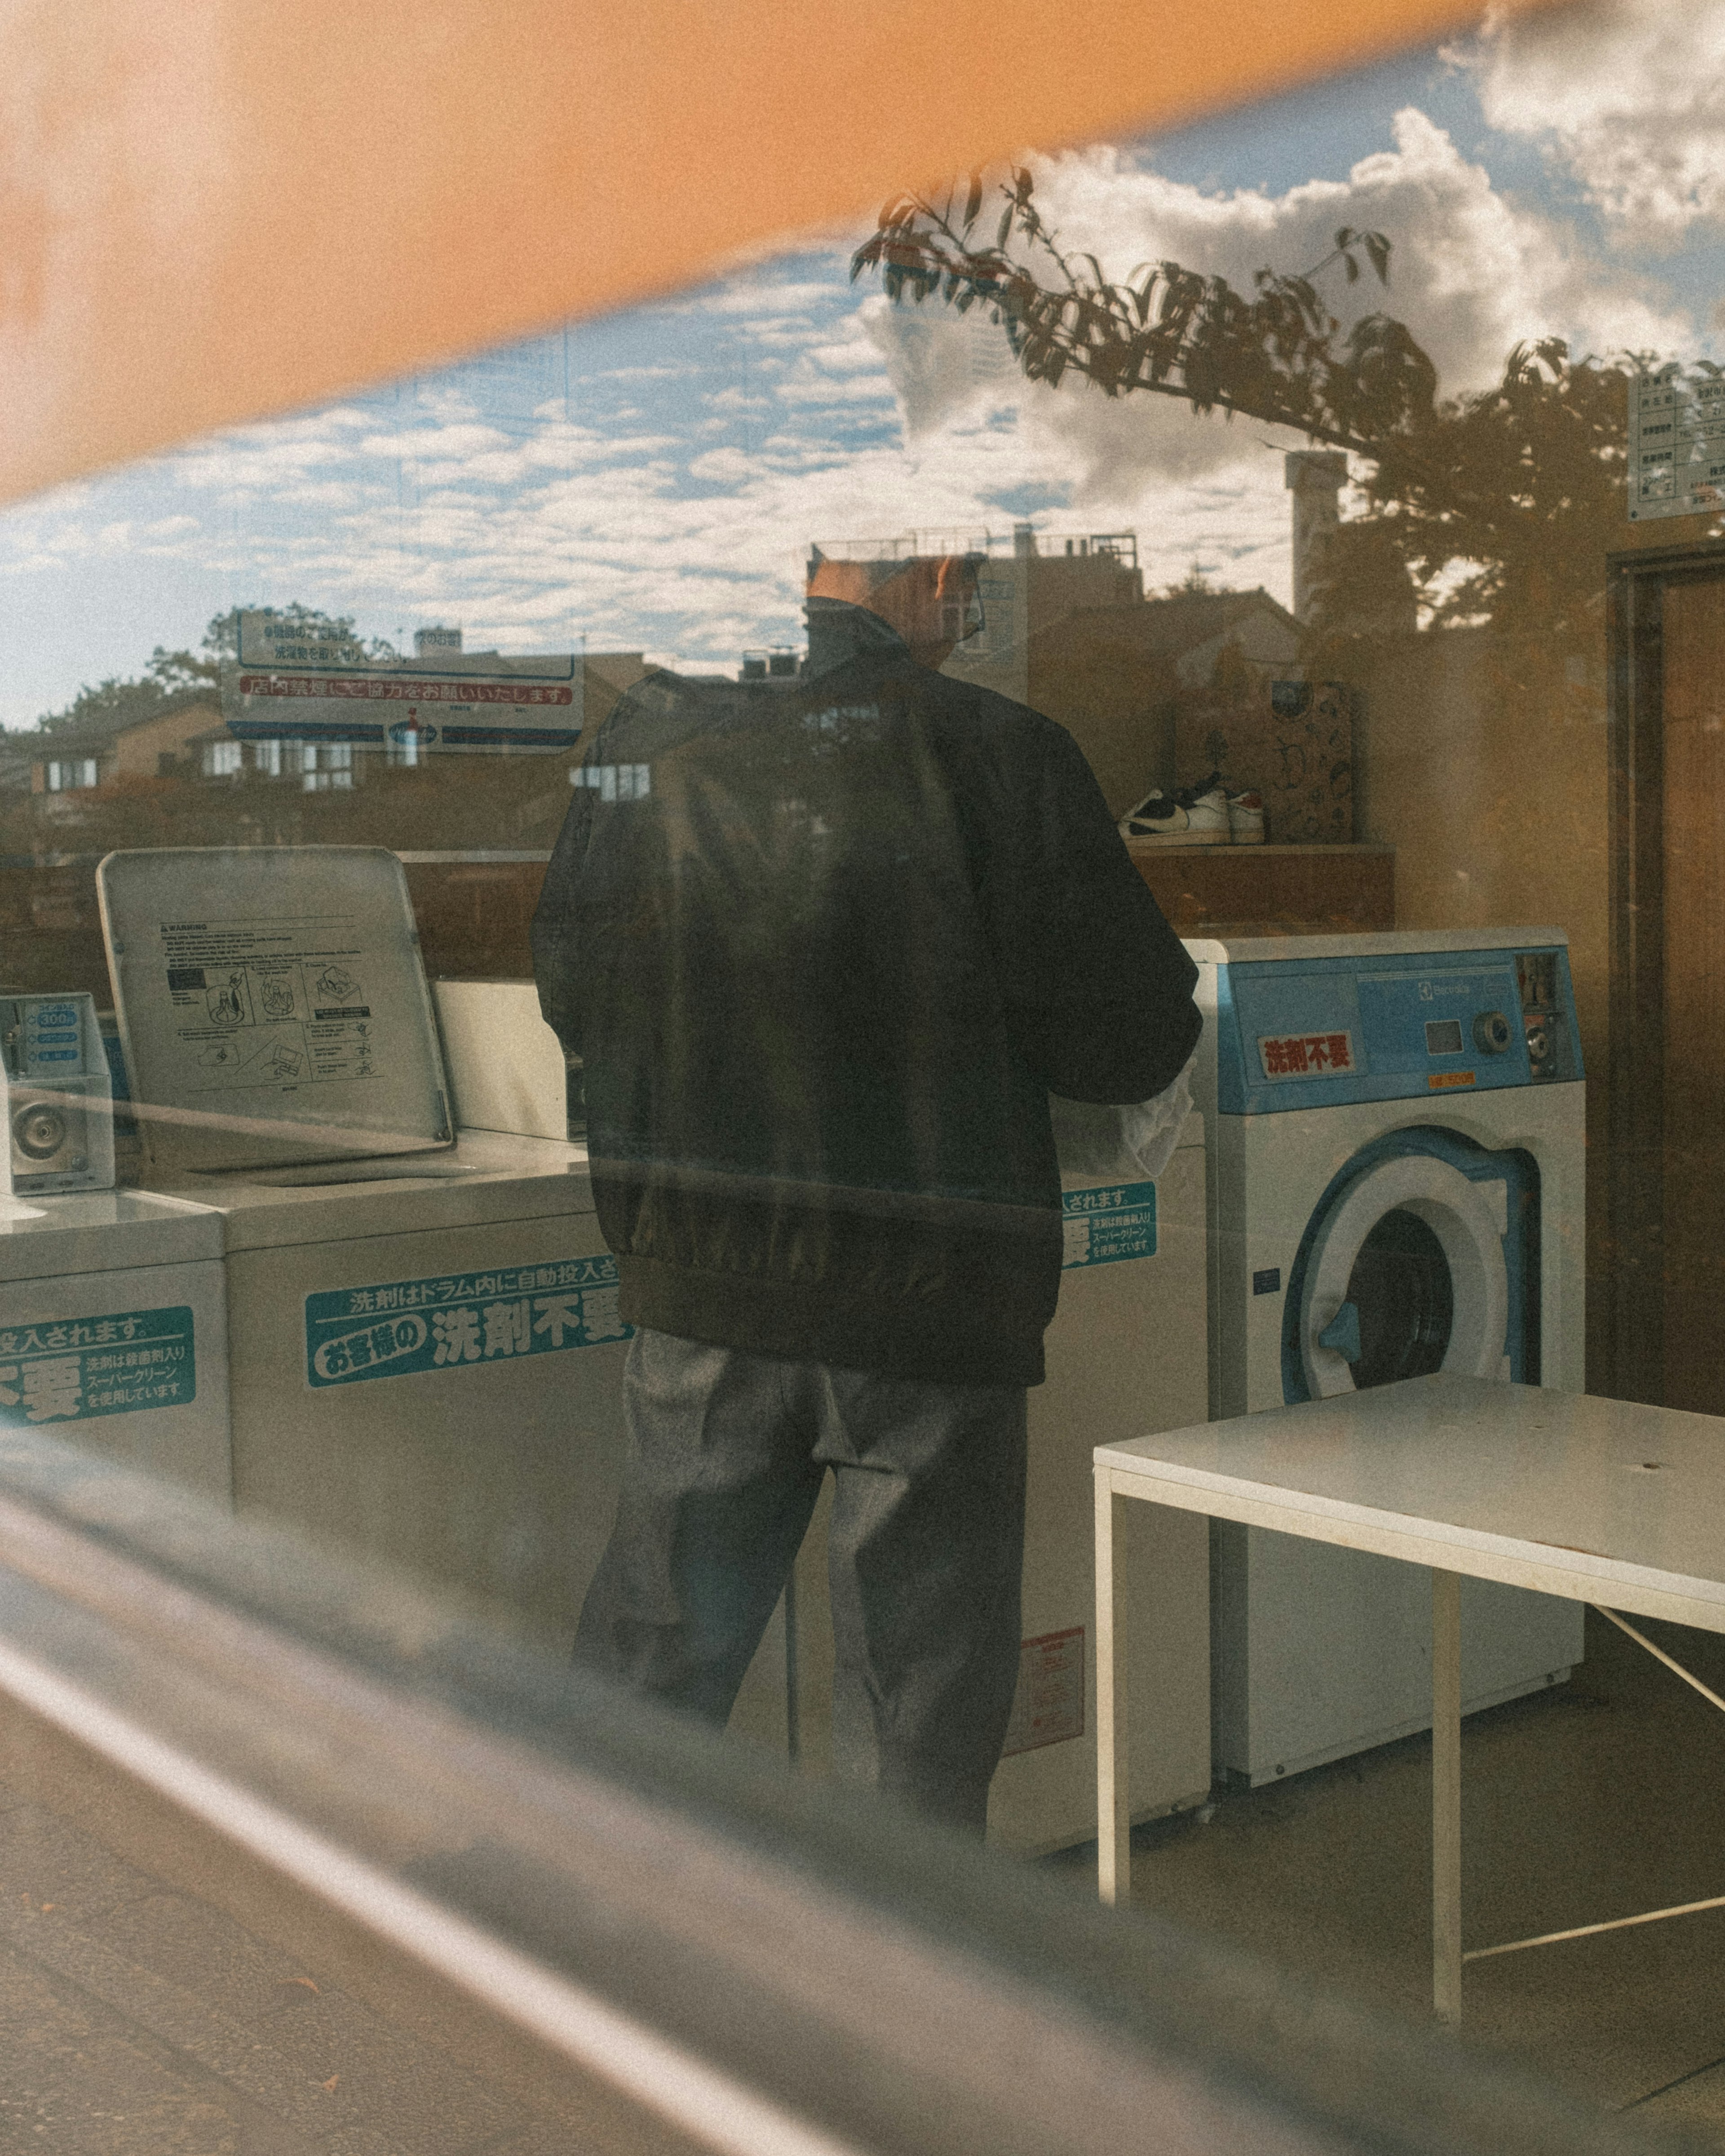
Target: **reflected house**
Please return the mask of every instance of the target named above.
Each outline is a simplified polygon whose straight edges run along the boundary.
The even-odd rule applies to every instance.
[[[109,850],[141,847],[333,844],[385,846],[403,856],[430,970],[451,975],[530,973],[527,931],[547,855],[564,819],[580,751],[415,754],[342,742],[235,738],[213,692],[192,690],[129,721],[15,733],[0,741],[0,935],[13,954],[6,976],[34,989],[89,990],[105,1007],[110,994],[95,893],[95,865]],[[641,652],[590,653],[583,666],[583,731],[589,739],[623,692],[649,670]]]
[[[1132,604],[1077,608],[1032,632],[1028,656],[1028,702],[1067,726],[1083,747],[1114,815],[1122,814],[1153,787],[1188,783],[1226,760],[1206,738],[1195,741],[1182,762],[1176,754],[1181,712],[1220,696],[1231,702],[1266,694],[1269,682],[1297,670],[1301,641],[1298,621],[1266,590],[1179,593]],[[1265,783],[1264,773],[1231,773],[1238,783]]]
[[[243,742],[232,735],[213,696],[193,692],[182,700],[141,718],[106,726],[85,726],[32,734],[28,738],[28,787],[39,813],[57,824],[85,822],[105,804],[91,797],[154,792],[162,784],[237,783],[248,779],[282,783],[305,793],[351,791],[362,768],[351,744],[267,741]]]
[[[106,726],[84,726],[44,732],[30,736],[30,792],[39,797],[76,795],[124,782],[182,776],[200,766],[201,744],[213,734],[227,734],[219,706],[211,695],[193,691],[145,716]]]
[[[1114,815],[1122,814],[1153,786],[1188,781],[1202,774],[1173,768],[1176,713],[1182,696],[1266,683],[1296,667],[1301,639],[1297,619],[1266,592],[1185,592],[1147,598],[1135,533],[1049,534],[1019,523],[1009,536],[916,533],[892,542],[819,542],[815,555],[880,564],[957,552],[975,555],[985,619],[982,630],[954,651],[943,670],[1025,703],[1066,726],[1083,749]]]

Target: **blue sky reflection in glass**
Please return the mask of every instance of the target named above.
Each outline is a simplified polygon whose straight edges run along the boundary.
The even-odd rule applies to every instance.
[[[1135,530],[1151,588],[1202,566],[1217,582],[1291,595],[1281,449],[1301,444],[1261,424],[1195,418],[1173,399],[1023,384],[997,327],[937,305],[894,309],[847,264],[866,225],[811,238],[701,289],[67,487],[0,516],[0,618],[8,657],[0,719],[18,727],[104,675],[139,672],[154,645],[195,644],[209,616],[234,604],[319,606],[408,649],[416,627],[459,624],[470,650],[635,649],[695,670],[734,672],[744,649],[798,643],[806,543],[925,532],[1008,539],[1016,520],[1052,535]],[[1297,270],[1322,259],[1338,226],[1383,229],[1394,243],[1390,287],[1327,285],[1338,313],[1384,305],[1406,321],[1437,362],[1445,392],[1484,387],[1517,340],[1562,335],[1579,351],[1719,357],[1725,257],[1725,1],[1608,0],[1589,9],[1502,17],[1475,35],[1154,140],[1035,159],[1039,200],[1067,246],[1095,250],[1112,275],[1165,256],[1245,285],[1260,265]]]

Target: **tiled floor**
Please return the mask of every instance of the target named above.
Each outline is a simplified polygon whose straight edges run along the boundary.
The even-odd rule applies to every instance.
[[[0,1786],[0,2151],[47,2151],[47,2156],[567,2156],[572,2149],[628,2150],[630,2156],[675,2156],[686,2147],[607,2096],[536,2066],[514,2030],[491,2029],[380,1955],[377,1964],[307,1895],[259,1907],[260,1927],[296,1944],[273,1944],[218,1904],[258,1897],[239,1867],[208,1845],[209,1898],[118,1858],[101,1837],[162,1840],[156,1821],[126,1818],[124,1797],[60,1808]]]
[[[62,2156],[542,2156],[580,2148],[672,2156],[673,2142],[602,2096],[546,2075],[516,2040],[373,1964],[309,1901],[276,1902],[208,1849],[188,1852],[120,1792],[59,1769],[20,1772],[18,1748],[0,1743],[0,2147]],[[1725,1892],[1725,1719],[1601,1621],[1590,1620],[1589,1663],[1569,1686],[1471,1719],[1465,1743],[1466,1933],[1477,1944]],[[1134,1897],[1183,1923],[1214,1929],[1383,2009],[1424,2020],[1429,2005],[1429,1745],[1417,1738],[1139,1832]],[[1466,1979],[1466,2035],[1614,2107],[1725,2131],[1725,1910],[1473,1965]],[[1660,1637],[1717,1687],[1725,1691],[1725,1641],[1663,1630]],[[1079,1892],[1093,1892],[1094,1847],[1048,1861]]]
[[[1567,1686],[1470,1718],[1464,1739],[1464,1941],[1472,1948],[1725,1893],[1725,1717],[1590,1612],[1587,1662]],[[1420,1737],[1258,1790],[1223,1795],[1203,1815],[1155,1824],[1135,1835],[1134,1901],[1185,1924],[1214,1928],[1382,2009],[1423,2018],[1430,2005],[1430,1748]],[[1465,2035],[1472,2042],[1504,2052],[1609,2107],[1716,2128],[1725,2147],[1725,1909],[1471,1964],[1465,1978]],[[1725,1693],[1725,1639],[1647,1624],[1645,1629],[1716,1689]],[[1051,1860],[1084,1880],[1095,1848]]]

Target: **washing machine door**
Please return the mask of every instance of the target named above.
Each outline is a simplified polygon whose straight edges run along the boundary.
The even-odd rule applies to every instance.
[[[1343,1189],[1318,1223],[1305,1270],[1297,1321],[1300,1362],[1309,1397],[1327,1396],[1444,1370],[1494,1379],[1507,1376],[1510,1287],[1504,1254],[1509,1201],[1507,1181],[1471,1178],[1448,1160],[1422,1152],[1381,1159]]]

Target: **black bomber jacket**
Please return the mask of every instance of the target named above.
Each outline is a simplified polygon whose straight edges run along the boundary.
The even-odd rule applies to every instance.
[[[790,687],[649,675],[619,701],[588,749],[532,926],[536,971],[545,1018],[585,1066],[588,1139],[599,1224],[619,1264],[624,1318],[694,1340],[941,1382],[1029,1384],[1042,1381],[1042,1334],[1055,1308],[1061,1261],[1060,1184],[1046,1096],[1122,1104],[1149,1098],[1173,1081],[1198,1040],[1194,968],[1131,862],[1086,762],[1063,727],[1002,696],[921,667],[879,618],[849,607],[850,658]]]

